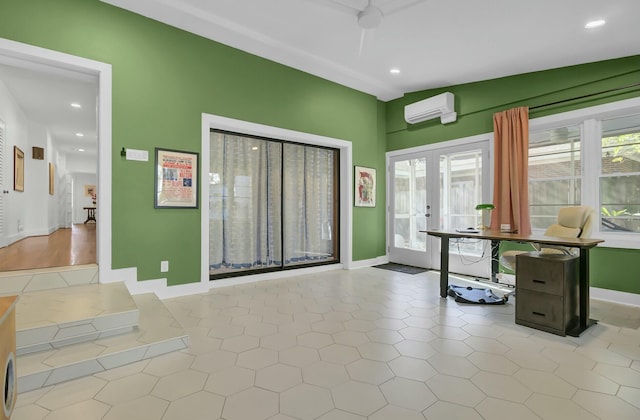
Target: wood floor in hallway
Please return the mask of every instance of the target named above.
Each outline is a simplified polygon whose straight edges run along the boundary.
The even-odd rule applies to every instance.
[[[8,271],[77,265],[96,264],[96,224],[89,223],[74,225],[70,228],[61,228],[47,236],[34,236],[25,238],[6,247],[0,249],[0,271]]]

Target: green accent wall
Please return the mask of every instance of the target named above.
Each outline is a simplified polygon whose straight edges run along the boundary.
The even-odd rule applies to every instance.
[[[384,174],[384,154],[386,147],[384,107],[375,97],[209,40],[94,0],[0,0],[0,37],[111,64],[113,75],[113,96],[112,155],[100,159],[112,159],[112,268],[137,267],[138,280],[154,279],[168,276],[168,284],[173,285],[200,281],[201,209],[154,209],[154,177],[153,158],[146,162],[127,161],[119,155],[122,147],[148,150],[153,157],[156,147],[201,152],[201,113],[208,113],[350,141],[353,145],[353,164],[376,168],[379,174]],[[353,249],[354,260],[374,258],[384,254],[384,182],[378,190],[378,207],[354,210]],[[160,273],[160,260],[170,260],[170,273]]]
[[[623,58],[518,75],[490,80],[410,93],[387,103],[387,151],[435,143],[489,132],[493,132],[493,113],[519,106],[536,106],[638,83],[640,79],[640,55]],[[606,248],[606,244],[591,251],[590,267],[591,285],[600,288],[640,294],[640,283],[637,276],[640,271],[640,250]],[[411,126],[404,121],[404,106],[446,91],[454,93],[456,98],[455,107],[459,117],[456,122],[443,126],[438,119]],[[530,117],[534,118],[640,96],[640,88],[634,88],[604,94],[530,111]]]
[[[125,161],[119,154],[123,147],[153,151],[157,147],[201,152],[201,113],[207,113],[351,141],[353,145],[353,164],[377,168],[376,208],[353,208],[353,260],[363,260],[385,255],[386,218],[385,152],[458,138],[492,131],[492,114],[503,109],[524,105],[533,106],[637,82],[640,78],[640,56],[636,56],[412,93],[384,104],[374,97],[94,0],[0,0],[0,37],[112,64],[113,73],[113,144],[111,157],[113,163],[112,244],[112,268],[137,267],[138,279],[143,280],[165,277],[159,270],[161,260],[170,260],[169,285],[200,281],[200,209],[153,209],[153,158],[148,162]],[[635,276],[640,270],[640,251],[599,248],[592,253],[592,286],[640,294],[640,285]],[[457,122],[445,125],[435,120],[409,127],[403,120],[404,105],[444,92],[451,91],[456,95]],[[611,94],[532,112],[532,118],[640,95],[637,90]]]
[[[378,256],[386,255],[386,188],[385,153],[386,142],[385,119],[386,105],[382,102],[378,102],[377,111],[377,121],[375,138],[377,138],[377,147],[369,149],[366,145],[362,148],[354,146],[353,152],[354,156],[353,161],[354,165],[376,168],[376,208],[362,207],[353,207],[353,239],[354,243],[358,240],[358,246],[353,246],[352,255],[353,260],[360,260]]]

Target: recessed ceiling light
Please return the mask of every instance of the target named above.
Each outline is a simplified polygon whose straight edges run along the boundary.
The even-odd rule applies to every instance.
[[[75,134],[77,137],[83,137],[84,135],[85,134],[79,132]]]
[[[396,68],[392,68],[391,70],[390,68],[390,73],[393,74],[398,74],[400,73],[400,69]]]
[[[606,21],[602,19],[598,19],[596,20],[590,21],[586,23],[584,27],[587,29],[591,29],[599,27],[605,25]]]
[[[80,108],[82,107],[81,104],[74,102],[75,103],[71,103],[71,107],[76,108]]]
[[[79,152],[83,152],[86,150],[82,148],[80,148],[76,150]]]

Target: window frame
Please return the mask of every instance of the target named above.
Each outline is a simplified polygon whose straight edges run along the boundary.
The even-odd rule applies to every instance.
[[[530,132],[547,130],[570,125],[579,125],[581,132],[581,204],[589,206],[596,210],[598,219],[591,236],[606,240],[601,246],[611,248],[617,248],[640,249],[640,233],[602,231],[600,221],[600,196],[599,192],[601,171],[601,140],[602,136],[601,121],[605,119],[620,117],[631,114],[640,113],[640,97],[624,100],[538,118],[530,119],[529,126]],[[588,188],[595,185],[596,187]]]
[[[550,153],[549,156],[565,153],[569,153],[573,156],[578,156],[579,165],[572,166],[578,170],[572,169],[572,175],[559,176],[539,178],[532,178],[531,151],[533,149],[531,141],[529,143],[529,154],[528,158],[529,164],[529,200],[530,218],[533,223],[534,217],[538,216],[553,219],[545,228],[537,228],[532,225],[532,230],[536,232],[543,233],[547,226],[555,222],[557,211],[552,215],[540,215],[534,216],[533,208],[538,205],[532,200],[531,187],[536,184],[542,184],[547,182],[562,181],[566,181],[572,185],[572,191],[575,197],[567,198],[567,203],[548,203],[542,205],[557,207],[558,205],[563,206],[579,205],[581,198],[581,187],[577,198],[574,193],[578,190],[575,185],[577,183],[582,185],[582,137],[580,124],[565,124],[555,128],[562,129],[566,127],[575,127],[577,140],[572,143],[579,143],[578,150],[563,151],[555,153]],[[539,130],[530,130],[530,133],[537,133],[550,131],[549,129]]]

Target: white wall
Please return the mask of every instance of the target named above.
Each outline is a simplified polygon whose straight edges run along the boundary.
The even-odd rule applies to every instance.
[[[25,153],[25,176],[27,172],[28,155],[30,157],[30,148],[28,151],[28,121],[24,113],[6,87],[0,79],[0,117],[5,125],[5,133],[4,158],[2,165],[4,184],[0,188],[9,191],[8,195],[3,193],[4,209],[3,220],[8,244],[20,239],[24,236],[24,217],[23,210],[26,202],[25,193],[14,191],[13,187],[14,171],[13,157],[15,144]],[[27,191],[27,182],[25,178],[25,191]]]
[[[3,168],[5,181],[1,189],[10,191],[10,194],[3,194],[4,206],[4,222],[7,237],[6,244],[10,244],[27,236],[48,235],[62,226],[60,222],[60,204],[62,199],[59,179],[66,172],[64,158],[54,146],[51,136],[46,127],[29,119],[9,92],[4,82],[0,79],[0,117],[5,125],[5,144]],[[13,148],[16,144],[24,153],[24,192],[13,191]],[[49,162],[55,164],[54,181],[54,195],[49,194]],[[33,146],[42,147],[46,151],[44,160],[32,159],[32,150]]]
[[[95,173],[91,174],[83,173],[73,173],[72,175],[73,209],[73,213],[72,220],[73,224],[84,223],[87,217],[87,211],[82,208],[87,207],[94,206],[90,197],[84,196],[84,185],[92,185],[97,186],[97,177]],[[99,218],[97,214],[95,218]],[[94,163],[94,169],[95,167],[95,161]]]
[[[82,173],[97,174],[97,159],[95,155],[91,155],[89,156],[85,155],[81,156],[75,155],[69,155],[66,159],[65,165],[66,169],[69,173]]]
[[[47,143],[48,134],[46,128],[39,124],[29,121],[28,123],[29,143],[25,152],[25,176],[24,207],[22,211],[25,227],[24,232],[25,236],[45,235],[49,233],[49,219],[48,174],[48,156],[50,153]],[[45,160],[37,160],[32,158],[32,147],[35,146],[45,148]]]
[[[97,162],[95,156],[88,156],[68,155],[66,162],[66,168],[71,175],[72,181],[72,208],[73,206],[72,221],[73,224],[83,223],[87,217],[87,211],[82,208],[84,207],[96,206],[92,202],[91,198],[84,195],[84,185],[95,185],[97,190]]]

